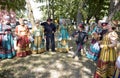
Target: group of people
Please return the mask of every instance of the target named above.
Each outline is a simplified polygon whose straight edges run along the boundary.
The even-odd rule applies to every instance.
[[[73,56],[73,58],[77,57],[79,59],[81,56],[81,48],[82,50],[84,46],[85,47],[87,42],[89,42],[89,45],[87,49],[89,49],[84,53],[86,53],[86,57],[95,61],[97,61],[97,66],[94,76],[94,78],[120,78],[120,49],[119,51],[120,46],[117,46],[118,42],[118,35],[116,31],[115,32],[116,28],[115,26],[111,26],[106,22],[97,21],[99,22],[97,23],[92,23],[90,30],[87,32],[85,32],[85,26],[83,24],[79,24],[78,26],[78,30],[74,33],[73,32],[73,37],[77,38],[76,39],[77,48]]]
[[[97,66],[94,76],[94,78],[120,78],[120,61],[119,57],[120,57],[118,52],[120,51],[118,50],[120,47],[118,49],[117,45],[118,41],[118,36],[115,30],[116,30],[116,27],[112,26],[111,26],[106,22],[101,23],[99,20],[97,25],[96,23],[95,25],[95,23],[92,25],[93,27],[91,31],[90,30],[89,35],[91,35],[91,40],[89,48],[87,54],[86,52],[86,56],[90,59],[95,60],[93,61],[97,61]],[[117,75],[115,74],[117,73]],[[117,69],[117,72],[116,71]]]
[[[0,59],[11,58],[15,56],[19,57],[23,57],[31,54],[32,53],[36,53],[34,54],[41,53],[46,51],[50,51],[50,46],[52,52],[55,52],[56,50],[62,52],[68,52],[69,50],[69,43],[68,41],[70,37],[70,35],[68,31],[68,28],[64,20],[60,27],[59,25],[58,34],[59,34],[57,38],[58,38],[57,49],[55,49],[55,33],[57,29],[56,28],[55,24],[52,23],[52,19],[47,19],[47,21],[40,24],[39,20],[35,22],[35,24],[34,28],[30,31],[27,25],[26,26],[22,18],[20,19],[19,20],[19,25],[16,26],[14,32],[10,25],[9,26],[6,20],[2,20],[2,24],[0,24]],[[81,50],[85,45],[86,42],[90,40],[87,39],[90,39],[91,40],[89,48],[87,52],[86,51],[86,56],[90,59],[97,60],[97,66],[94,78],[110,78],[117,75],[114,74],[117,73],[118,73],[120,78],[120,57],[117,56],[120,54],[117,54],[117,50],[116,48],[118,37],[117,33],[115,31],[115,27],[111,26],[107,23],[106,22],[102,23],[99,20],[98,24],[94,23],[93,23],[91,28],[89,32],[87,32],[86,33],[84,24],[79,24],[78,26],[78,30],[73,33],[71,37],[75,38],[76,46],[77,44],[76,50],[73,56],[73,58],[80,58],[81,56]],[[118,69],[116,70],[116,65]]]
[[[45,51],[50,51],[51,48],[51,52],[60,51],[60,52],[62,51],[67,52],[69,51],[68,42],[69,37],[68,30],[68,29],[65,22],[60,26],[59,30],[58,41],[57,49],[55,49],[55,37],[56,27],[54,23],[52,23],[52,19],[48,18],[46,22],[44,22],[40,23],[40,21],[36,21],[35,24],[35,26],[30,30],[26,24],[24,23],[24,19],[20,18],[19,20],[19,24],[14,28],[16,29],[14,29],[9,25],[7,20],[3,20],[1,24],[0,25],[1,30],[0,31],[0,49],[1,47],[0,55],[0,59],[11,58],[15,56],[19,57],[23,57],[31,54],[32,53],[36,54],[38,53],[47,52]],[[7,19],[6,17],[5,19]]]

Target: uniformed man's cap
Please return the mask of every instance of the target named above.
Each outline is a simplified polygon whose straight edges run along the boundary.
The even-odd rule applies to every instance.
[[[53,19],[49,18],[48,17],[47,22],[51,22],[52,20]]]

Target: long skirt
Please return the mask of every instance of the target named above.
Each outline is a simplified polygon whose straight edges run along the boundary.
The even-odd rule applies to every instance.
[[[69,50],[68,44],[68,40],[62,40],[58,42],[58,44],[57,51],[60,52],[68,52]]]
[[[114,48],[103,48],[105,49],[101,49],[100,56],[98,60],[97,68],[95,73],[94,78],[110,78],[114,75],[115,67],[115,62],[117,57],[117,53]]]
[[[13,36],[11,34],[8,34],[4,35],[0,35],[0,59],[2,59],[9,58],[9,59],[15,56],[16,52],[15,54],[14,45]]]
[[[95,43],[91,43],[90,48],[89,46],[89,51],[86,53],[87,57],[88,58],[94,60],[95,62],[98,58],[100,50],[100,48],[97,42]],[[96,44],[97,44],[97,45],[96,46]]]
[[[16,56],[19,57],[23,57],[28,55],[31,54],[31,49],[30,51],[29,44],[30,42],[27,36],[22,36],[18,38],[17,41],[17,51]]]
[[[32,52],[33,54],[37,54],[45,52],[45,43],[44,39],[41,38],[43,37],[37,36],[33,39],[35,40],[31,43]]]

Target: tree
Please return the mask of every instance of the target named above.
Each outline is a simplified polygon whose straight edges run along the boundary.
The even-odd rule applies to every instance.
[[[16,20],[16,13],[14,12],[18,11],[22,10],[20,9],[25,10],[25,4],[26,6],[25,0],[0,0],[0,21],[4,19],[4,15],[9,16],[10,16],[10,20],[11,18],[10,22],[14,22],[15,24]]]
[[[0,7],[1,11],[2,9],[6,10],[5,9],[9,11],[11,9],[15,11],[17,10],[18,11],[22,9],[22,10],[25,9],[25,4],[26,6],[25,0],[0,0]]]
[[[114,4],[113,0],[110,1],[110,6],[108,19],[107,21],[110,22],[116,13],[120,11],[120,1],[118,0],[116,1],[118,1],[115,6],[115,2]]]
[[[26,2],[27,7],[28,11],[28,17],[30,20],[32,25],[32,29],[35,25],[35,19],[34,21],[33,11],[29,0],[25,0]]]

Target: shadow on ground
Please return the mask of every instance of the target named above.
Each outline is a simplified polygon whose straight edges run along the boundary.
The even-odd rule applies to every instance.
[[[89,60],[83,56],[82,58],[81,56],[81,60],[77,61],[76,61],[70,57],[66,56],[69,54],[67,53],[63,53],[55,52],[57,53],[50,52],[46,52],[42,54],[33,54],[29,56],[21,58],[17,58],[2,60],[1,62],[1,66],[2,70],[0,72],[0,78],[92,78],[93,74],[95,70],[95,63]]]
[[[96,63],[88,59],[84,56],[83,55],[79,61],[77,61],[67,55],[69,55],[69,53],[52,52],[44,52],[46,53],[38,54],[33,54],[29,56],[21,58],[16,58],[16,57],[12,59],[6,59],[1,61],[0,66],[1,67],[0,74],[0,78],[93,78],[93,75],[95,71]],[[73,51],[75,51],[75,42],[73,41],[71,42],[70,40],[70,44],[68,44],[73,46]]]

